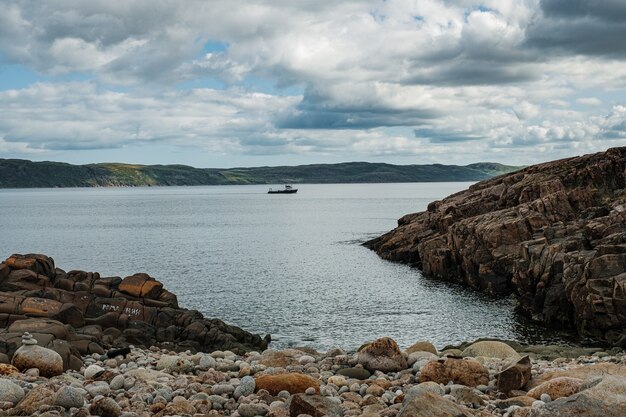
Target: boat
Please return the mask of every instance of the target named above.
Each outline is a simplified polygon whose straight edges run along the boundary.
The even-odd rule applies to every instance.
[[[285,185],[284,189],[273,190],[272,188],[269,189],[268,194],[293,194],[297,193],[298,189],[294,189],[291,185]]]

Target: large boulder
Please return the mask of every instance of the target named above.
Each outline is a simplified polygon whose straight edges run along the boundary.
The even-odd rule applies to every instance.
[[[422,391],[415,394],[410,400],[406,401],[398,414],[398,417],[474,417],[475,415],[472,410],[457,404],[434,393],[426,391]]]
[[[272,395],[276,395],[281,391],[287,391],[292,394],[303,393],[309,388],[314,388],[317,393],[319,393],[320,382],[307,375],[296,373],[285,373],[287,374],[267,375],[258,376],[255,380],[255,389],[258,391],[263,389],[268,391]]]
[[[527,384],[527,388],[530,389],[534,388],[554,378],[565,377],[576,378],[588,381],[600,378],[606,375],[611,375],[620,376],[626,378],[626,366],[621,364],[609,363],[596,363],[567,369],[552,371],[548,371],[534,378]]]
[[[370,371],[395,372],[406,369],[408,365],[397,344],[394,340],[388,337],[384,337],[374,341],[367,345],[358,352],[357,362]]]
[[[548,394],[552,400],[559,398],[568,397],[580,391],[583,385],[583,380],[577,378],[567,377],[558,377],[545,382],[529,391],[527,395],[536,399],[540,399],[543,394]]]
[[[477,357],[481,356],[485,357],[503,359],[519,360],[521,357],[514,349],[507,344],[499,341],[481,341],[472,344],[465,349],[460,356],[467,357]]]
[[[40,375],[48,378],[59,375],[63,373],[63,359],[57,352],[37,345],[35,340],[26,332],[22,339],[22,346],[14,353],[11,364],[21,371],[33,368],[38,369]]]
[[[450,357],[435,361],[431,361],[422,367],[420,371],[419,382],[433,381],[439,383],[446,384],[451,381],[454,383],[472,387],[480,385],[487,385],[489,382],[489,370],[483,365],[475,360]]]
[[[413,344],[405,350],[405,354],[410,354],[416,352],[429,352],[436,355],[438,354],[438,352],[436,348],[431,342],[427,341],[418,341]]]
[[[291,398],[289,409],[290,417],[296,417],[302,414],[308,415],[314,417],[321,417],[325,416],[334,417],[338,417],[343,416],[343,411],[340,405],[330,400],[329,398],[318,395],[295,394]]]
[[[498,391],[505,393],[509,393],[510,391],[522,389],[530,380],[532,367],[529,356],[525,356],[518,361],[508,366],[504,369],[496,376],[497,380],[497,385]]]
[[[474,184],[466,190],[430,204],[426,211],[407,215],[398,220],[398,228],[364,244],[386,259],[416,265],[427,276],[460,283],[492,294],[516,294],[520,311],[537,321],[564,328],[575,328],[581,335],[594,337],[616,345],[626,346],[626,262],[626,192],[626,146],[604,152],[540,164]]]
[[[520,409],[513,416],[518,417],[622,417],[626,415],[626,377],[611,375],[606,375],[601,379],[597,380],[593,386],[578,393],[568,397],[561,398],[546,404],[541,407]]]

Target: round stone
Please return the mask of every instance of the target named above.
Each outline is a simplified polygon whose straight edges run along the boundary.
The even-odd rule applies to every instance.
[[[111,398],[99,398],[98,400],[94,399],[93,403],[89,406],[89,411],[91,415],[95,415],[103,417],[119,417],[121,413],[121,408],[117,402]]]
[[[267,414],[268,410],[267,406],[260,404],[240,404],[237,409],[238,412],[241,417],[248,417],[263,416]]]
[[[216,395],[228,394],[232,394],[235,390],[234,386],[230,384],[217,384],[219,385],[214,385],[212,388],[212,393]]]
[[[105,372],[105,369],[98,365],[93,364],[87,367],[84,372],[84,375],[86,379],[93,379]]]
[[[81,408],[84,404],[84,397],[85,391],[81,389],[71,386],[64,386],[57,392],[55,400],[55,405],[57,405],[69,409],[73,407],[77,408]]]
[[[550,394],[544,393],[542,395],[541,393],[540,400],[543,401],[545,403],[552,401]]]
[[[304,355],[300,357],[298,361],[301,365],[305,365],[310,363],[314,363],[315,362],[315,358],[309,355]]]
[[[0,402],[9,402],[14,405],[18,402],[24,397],[25,393],[23,388],[16,384],[6,379],[0,379]]]
[[[105,381],[97,381],[92,383],[85,386],[85,388],[90,395],[95,398],[100,395],[104,396],[108,394],[111,390],[108,383]]]
[[[125,379],[123,375],[117,375],[111,380],[110,384],[110,388],[113,390],[118,390],[124,388],[124,385]]]
[[[37,345],[23,345],[14,353],[12,360],[12,365],[22,371],[32,368],[38,368],[41,376],[48,378],[59,375],[63,373],[63,359],[57,352]]]
[[[248,376],[244,376],[241,380],[239,386],[235,390],[233,396],[236,400],[240,397],[245,397],[254,393],[256,385],[254,377]]]
[[[198,368],[202,370],[207,370],[213,368],[215,368],[217,363],[215,358],[210,355],[209,355],[204,354],[200,359],[198,364]]]
[[[315,395],[316,391],[315,388],[311,387],[310,387],[306,389],[305,392],[306,395]]]

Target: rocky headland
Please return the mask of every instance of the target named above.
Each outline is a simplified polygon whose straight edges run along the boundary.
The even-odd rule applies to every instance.
[[[163,284],[146,274],[140,273],[123,278],[114,276],[105,277],[96,272],[74,271],[66,272],[56,267],[53,259],[44,255],[34,254],[22,255],[14,254],[0,264],[0,362],[9,362],[20,345],[24,332],[29,332],[38,342],[39,346],[50,348],[62,357],[64,369],[78,369],[82,366],[81,355],[104,354],[105,350],[113,347],[122,348],[130,345],[147,347],[158,346],[172,350],[190,350],[196,352],[209,352],[220,349],[242,354],[248,351],[266,349],[270,340],[269,334],[262,338],[219,320],[205,318],[200,312],[179,307],[176,295],[164,289]]]
[[[396,229],[365,244],[385,259],[408,263],[417,267],[428,277],[456,282],[496,295],[513,293],[517,297],[519,310],[534,320],[549,326],[575,329],[581,336],[594,338],[612,345],[626,346],[626,146],[603,152],[536,165],[472,185],[469,189],[430,204],[426,211],[407,215],[401,218]]]

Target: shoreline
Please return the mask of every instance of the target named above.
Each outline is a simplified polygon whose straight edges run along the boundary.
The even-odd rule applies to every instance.
[[[570,352],[550,360],[540,358],[540,354],[525,356],[501,342],[479,342],[468,345],[464,351],[451,350],[439,352],[428,342],[418,342],[401,352],[391,338],[380,338],[353,354],[336,347],[322,353],[308,348],[276,350],[272,349],[238,355],[230,351],[215,351],[211,353],[175,352],[154,347],[146,349],[131,347],[126,350],[81,356],[83,363],[79,369],[46,378],[33,366],[20,372],[9,365],[0,365],[0,416],[33,415],[52,417],[99,415],[103,417],[159,417],[171,415],[252,417],[256,416],[277,417],[320,416],[406,417],[462,415],[468,417],[504,416],[509,417],[541,417],[549,415],[620,416],[626,405],[622,400],[626,386],[626,354],[622,349]],[[568,414],[570,405],[585,402],[586,414]],[[602,395],[601,393],[621,392],[621,396]],[[614,414],[603,414],[608,408]]]

